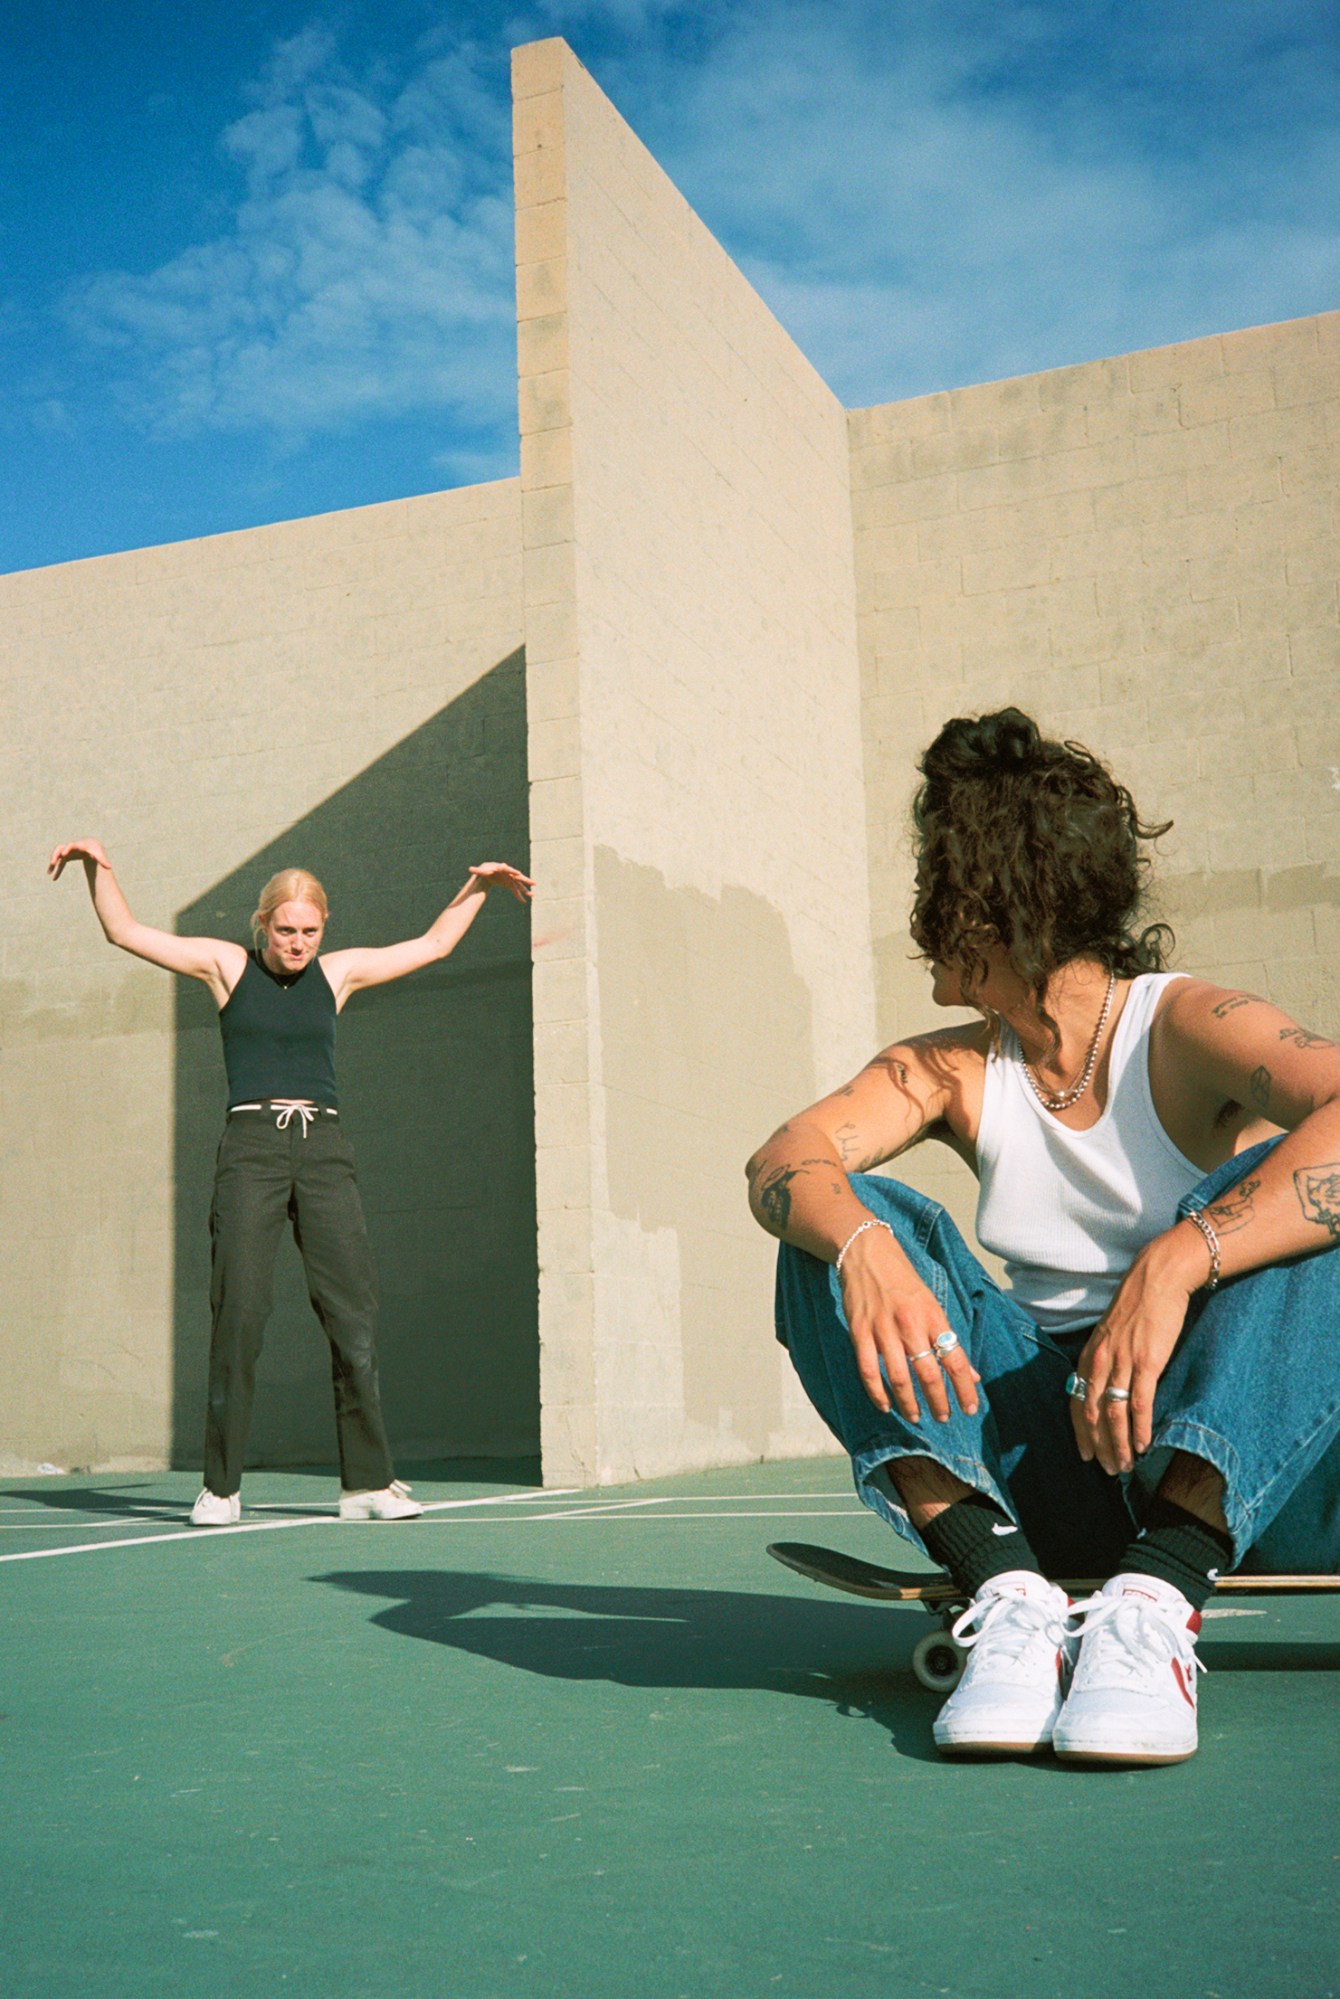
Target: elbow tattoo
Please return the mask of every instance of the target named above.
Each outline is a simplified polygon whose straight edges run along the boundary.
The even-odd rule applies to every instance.
[[[751,1188],[751,1197],[757,1213],[772,1232],[781,1236],[790,1225],[792,1206],[791,1183],[802,1174],[814,1169],[825,1169],[831,1174],[836,1163],[831,1159],[809,1158],[797,1162],[763,1169]],[[841,1191],[840,1183],[832,1182],[829,1190],[835,1194]]]

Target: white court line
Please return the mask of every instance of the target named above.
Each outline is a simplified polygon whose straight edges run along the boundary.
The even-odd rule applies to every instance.
[[[720,1522],[723,1515],[703,1513],[660,1513],[602,1512],[595,1508],[582,1511],[569,1511],[509,1517],[507,1522],[485,1521],[468,1523],[451,1521],[440,1522],[445,1526],[541,1523],[557,1522],[567,1524],[588,1519],[623,1524],[694,1520]],[[859,1506],[799,1512],[779,1511],[743,1511],[725,1516],[727,1520],[748,1519],[795,1520],[828,1518],[864,1518],[866,1510]]]
[[[356,1524],[388,1524],[339,1522],[336,1513],[259,1522],[245,1522],[217,1528],[193,1528],[151,1535],[128,1536],[118,1540],[0,1555],[0,1564],[180,1541],[201,1541],[221,1535],[237,1536],[242,1534],[335,1524],[347,1527]],[[533,1490],[464,1500],[451,1500],[425,1503],[425,1513],[518,1502],[535,1502]],[[563,1497],[580,1488],[555,1489],[553,1497]]]
[[[53,1521],[38,1519],[15,1523],[0,1522],[0,1532],[35,1531],[49,1532],[66,1531],[115,1531],[137,1521],[142,1525],[161,1518],[165,1526],[173,1524],[181,1518],[179,1510],[175,1510],[169,1515],[120,1516],[104,1521],[89,1520]]]

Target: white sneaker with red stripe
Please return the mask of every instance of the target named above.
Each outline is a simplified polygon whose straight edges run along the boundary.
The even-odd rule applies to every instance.
[[[1056,1755],[1072,1762],[1162,1764],[1188,1759],[1197,1749],[1197,1674],[1205,1670],[1194,1651],[1201,1618],[1180,1591],[1164,1580],[1129,1571],[1111,1578],[1100,1593],[1075,1606],[1072,1626],[1082,1640],[1071,1688],[1053,1734]]]
[[[1069,1601],[1064,1591],[1033,1571],[1019,1570],[998,1575],[985,1583],[952,1628],[952,1636],[969,1653],[960,1682],[942,1708],[932,1728],[936,1745],[944,1754],[1001,1755],[1028,1753],[1048,1747],[1063,1703],[1075,1650],[1068,1628]]]

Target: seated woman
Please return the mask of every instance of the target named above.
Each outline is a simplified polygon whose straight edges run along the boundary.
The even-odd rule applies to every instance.
[[[1143,826],[1129,793],[1082,747],[1045,740],[1028,716],[1011,709],[946,725],[922,759],[913,937],[931,967],[935,1003],[979,1011],[981,1022],[919,1035],[883,1051],[849,1084],[787,1122],[748,1163],[752,1208],[780,1241],[777,1327],[812,1403],[851,1455],[859,1497],[947,1569],[972,1600],[954,1630],[970,1651],[964,1675],[934,1724],[942,1752],[1009,1755],[1048,1747],[1077,1762],[1173,1763],[1195,1752],[1198,1614],[1221,1572],[1335,1570],[1340,1558],[1340,1190],[1340,1049],[1262,1000],[1164,969],[1165,926],[1135,932],[1147,843],[1168,828]],[[930,1136],[950,1144],[978,1174],[977,1238],[1004,1261],[1010,1289],[995,1285],[937,1203],[871,1169]],[[1076,1606],[1047,1577],[1106,1574],[1103,1590]]]

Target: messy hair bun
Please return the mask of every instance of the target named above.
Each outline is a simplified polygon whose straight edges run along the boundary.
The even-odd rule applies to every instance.
[[[920,761],[923,780],[912,807],[917,841],[916,895],[910,928],[923,957],[954,967],[970,996],[988,969],[982,946],[998,941],[1030,987],[1044,1019],[1046,987],[1054,972],[1078,957],[1095,961],[1120,978],[1163,969],[1174,936],[1161,922],[1135,932],[1150,862],[1141,847],[1167,832],[1172,824],[1145,825],[1130,794],[1092,753],[1077,743],[1045,739],[1030,716],[1011,706],[975,719],[955,718],[943,727]]]

